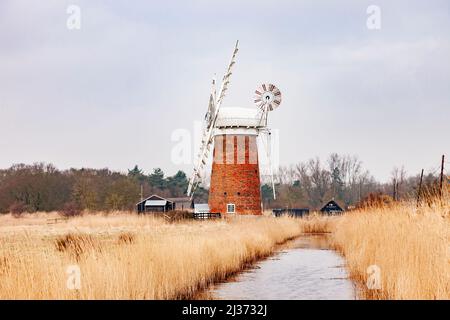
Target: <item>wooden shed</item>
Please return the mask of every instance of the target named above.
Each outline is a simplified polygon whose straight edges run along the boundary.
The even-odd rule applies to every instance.
[[[153,195],[149,197],[144,199],[138,203],[136,205],[138,213],[155,212],[166,212],[171,211],[175,209],[175,205],[174,202],[168,199],[161,197],[157,195]]]
[[[331,215],[338,214],[340,214],[344,212],[344,210],[336,201],[332,200],[325,204],[320,211],[323,213]]]
[[[273,214],[273,216],[278,217],[280,217],[286,215],[292,217],[302,217],[308,215],[310,211],[309,208],[286,208],[288,209],[282,208],[277,208],[272,210]]]
[[[194,208],[194,204],[193,200],[189,197],[180,197],[176,198],[168,198],[166,199],[174,203],[174,209],[172,210],[181,211],[187,211],[192,212]]]

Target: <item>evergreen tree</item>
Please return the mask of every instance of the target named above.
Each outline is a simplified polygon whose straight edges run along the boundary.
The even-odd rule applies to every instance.
[[[177,196],[183,196],[187,190],[188,182],[186,174],[182,171],[180,169],[174,176],[166,178],[166,185],[167,187],[170,191],[172,195]]]
[[[164,178],[164,172],[159,168],[155,168],[157,169],[154,169],[153,173],[148,176],[148,180],[151,186],[155,188],[157,188],[161,190],[164,190],[166,186],[166,182]]]
[[[345,184],[342,180],[340,171],[338,167],[336,167],[332,170],[331,175],[331,181],[332,185],[333,197],[337,199],[342,200],[344,195],[344,188]]]
[[[271,185],[267,184],[263,184],[261,187],[261,194],[262,200],[265,206],[270,205],[273,199],[273,190]]]
[[[145,180],[145,176],[143,172],[138,166],[139,165],[135,165],[133,169],[129,170],[128,171],[128,176],[132,178],[136,179],[136,180],[141,182]]]

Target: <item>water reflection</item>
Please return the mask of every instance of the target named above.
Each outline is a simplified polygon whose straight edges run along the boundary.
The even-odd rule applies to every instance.
[[[311,236],[304,236],[292,241],[281,251],[272,257],[256,264],[254,268],[243,272],[227,282],[212,286],[206,293],[207,297],[214,299],[255,299],[259,300],[274,299],[356,299],[356,291],[352,283],[347,277],[343,259],[333,251],[328,249],[328,242],[325,235],[313,235]]]

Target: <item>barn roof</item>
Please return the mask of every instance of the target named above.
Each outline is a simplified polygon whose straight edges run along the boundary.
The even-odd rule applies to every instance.
[[[145,202],[145,206],[165,206],[167,204],[167,200],[146,200]]]
[[[175,198],[168,198],[166,199],[175,203],[184,202],[192,202],[192,199],[189,197],[179,197]]]
[[[155,194],[152,195],[142,200],[135,204],[137,205],[141,205],[139,204],[145,203],[145,205],[147,205],[147,201],[166,201],[166,203],[168,202],[172,203],[174,202],[170,200],[159,196]],[[161,204],[164,205],[166,204]]]
[[[324,212],[340,211],[344,211],[340,205],[339,207],[339,205],[336,201],[332,200],[328,202],[321,208],[321,210],[319,211]]]

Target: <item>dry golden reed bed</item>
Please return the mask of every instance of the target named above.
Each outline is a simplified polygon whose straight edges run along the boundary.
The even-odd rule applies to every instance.
[[[28,215],[18,219],[6,215],[0,216],[0,299],[178,299],[194,297],[198,290],[241,270],[251,263],[272,253],[280,243],[304,233],[332,233],[333,246],[345,257],[350,277],[362,287],[361,293],[364,298],[379,299],[450,299],[450,202],[446,202],[417,208],[413,205],[405,203],[383,208],[371,208],[350,212],[341,217],[324,217],[314,216],[307,219],[274,218],[264,217],[244,217],[240,219],[212,221],[187,221],[168,223],[160,219],[121,212],[112,214],[90,214],[53,225],[47,225],[47,219],[58,217],[57,213]],[[79,265],[81,272],[81,290],[69,290],[66,285],[68,277],[66,270],[68,265]],[[381,272],[381,290],[367,290],[365,284],[368,277],[367,268],[371,265],[377,265]]]
[[[249,263],[272,253],[276,245],[301,234],[306,222],[287,218],[245,218],[226,221],[185,221],[171,224],[155,218],[122,213],[105,216],[97,214],[71,219],[67,222],[51,225],[46,224],[46,218],[57,216],[53,214],[40,214],[14,220],[9,214],[0,218],[0,299],[175,299],[192,297],[199,289],[242,269]],[[81,272],[81,290],[68,290],[66,284],[68,277],[66,270],[68,265],[79,265]]]
[[[366,298],[379,299],[450,299],[450,206],[448,201],[441,203],[437,202],[430,207],[424,206],[417,209],[414,204],[405,203],[389,207],[368,209],[350,212],[345,215],[337,222],[333,236],[336,248],[345,256],[347,267],[351,277],[359,283]],[[365,284],[368,277],[367,269],[371,264],[380,267],[381,290],[367,290]]]

